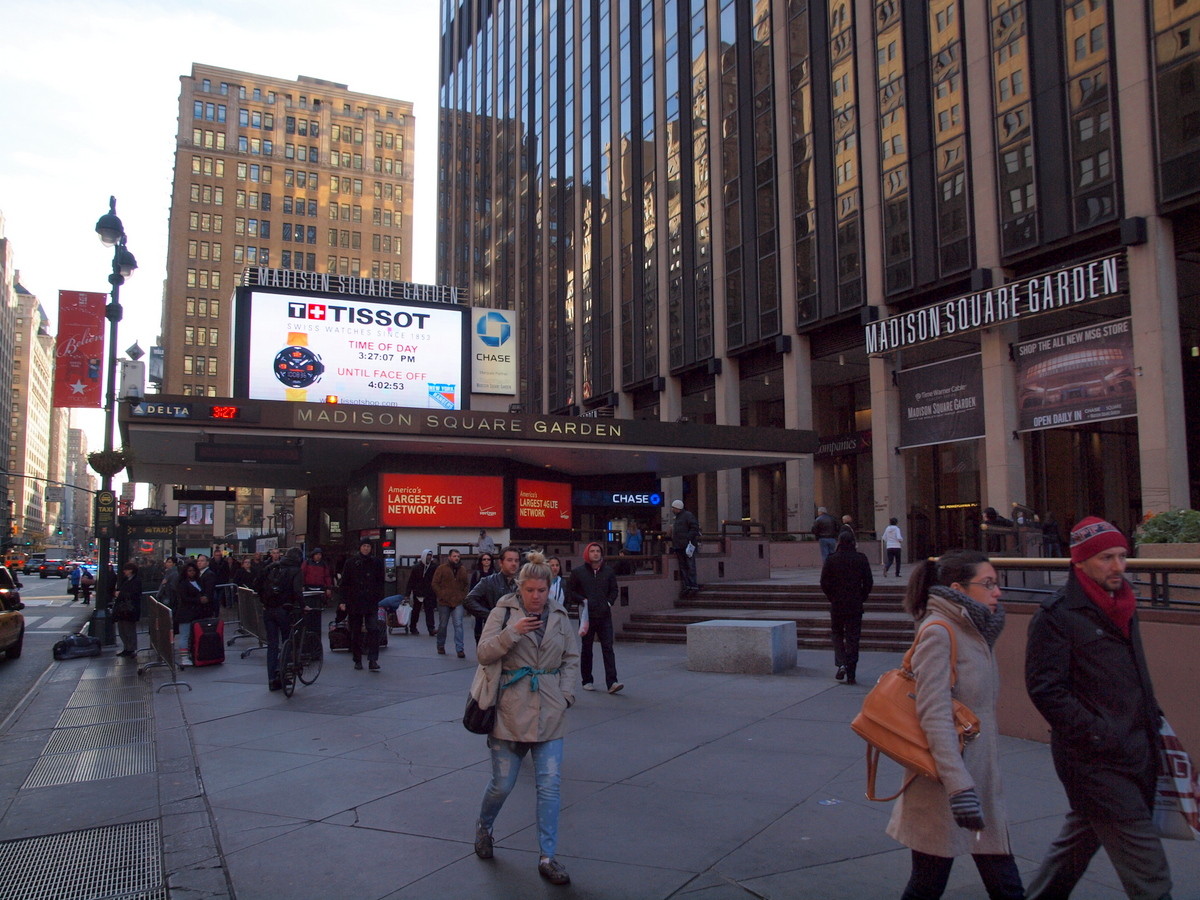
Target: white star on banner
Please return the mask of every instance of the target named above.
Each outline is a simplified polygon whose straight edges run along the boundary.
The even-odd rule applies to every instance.
[[[86,388],[85,384],[77,380],[76,382],[70,385],[73,394],[83,395]]]

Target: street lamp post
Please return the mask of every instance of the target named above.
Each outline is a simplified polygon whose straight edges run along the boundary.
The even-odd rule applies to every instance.
[[[113,248],[112,271],[108,278],[111,285],[111,302],[105,307],[105,316],[109,323],[109,336],[107,352],[107,379],[104,436],[105,457],[113,457],[116,408],[116,384],[118,324],[122,320],[123,312],[120,302],[120,287],[138,266],[135,259],[126,246],[126,235],[121,220],[116,214],[116,197],[110,197],[108,212],[97,221],[95,229],[103,245]],[[112,587],[110,575],[112,534],[97,536],[99,549],[97,595],[97,608],[107,607]],[[121,470],[106,464],[101,474],[101,492],[107,496],[112,496],[114,474]],[[111,629],[106,627],[105,640]],[[115,527],[115,518],[109,528]]]

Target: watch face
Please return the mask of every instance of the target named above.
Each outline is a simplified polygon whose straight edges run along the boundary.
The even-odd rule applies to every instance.
[[[319,356],[307,347],[288,346],[278,352],[274,360],[274,373],[276,378],[289,388],[302,388],[311,386],[319,380],[325,369]]]

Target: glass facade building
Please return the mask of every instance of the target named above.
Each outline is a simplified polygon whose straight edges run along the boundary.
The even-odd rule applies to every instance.
[[[913,554],[978,543],[981,509],[1026,506],[1059,519],[1100,513],[1129,528],[1147,511],[1200,504],[1200,429],[1169,425],[1197,420],[1200,404],[1200,0],[555,0],[441,0],[438,281],[467,288],[471,304],[519,310],[523,348],[517,404],[536,412],[815,429],[823,451],[789,464],[690,477],[666,488],[692,498],[706,527],[748,516],[772,532],[808,531],[816,504],[850,515],[868,533],[899,517]],[[942,390],[978,383],[968,415],[940,425],[922,417],[922,395]],[[1067,386],[1049,386],[1044,373],[1070,367],[1064,358],[1023,362],[1064,341],[1097,341],[1096,326],[1116,345],[1084,348]],[[1069,406],[1092,390],[1097,360],[1113,357],[1129,371],[1103,374],[1100,405]],[[902,321],[914,324],[912,340],[877,340]],[[1115,284],[1082,284],[1098,272]]]

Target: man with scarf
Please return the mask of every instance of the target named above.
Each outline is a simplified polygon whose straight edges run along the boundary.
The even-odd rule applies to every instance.
[[[1052,757],[1070,805],[1066,820],[1028,889],[1027,898],[1068,898],[1096,852],[1103,845],[1130,898],[1168,898],[1172,887],[1167,858],[1151,821],[1159,752],[1159,708],[1156,702],[1141,641],[1134,592],[1124,577],[1128,544],[1121,532],[1108,521],[1089,516],[1072,528],[1070,540],[1071,571],[1066,586],[1040,608],[1030,623],[1026,662],[1026,684],[1031,699],[1051,726]]]

